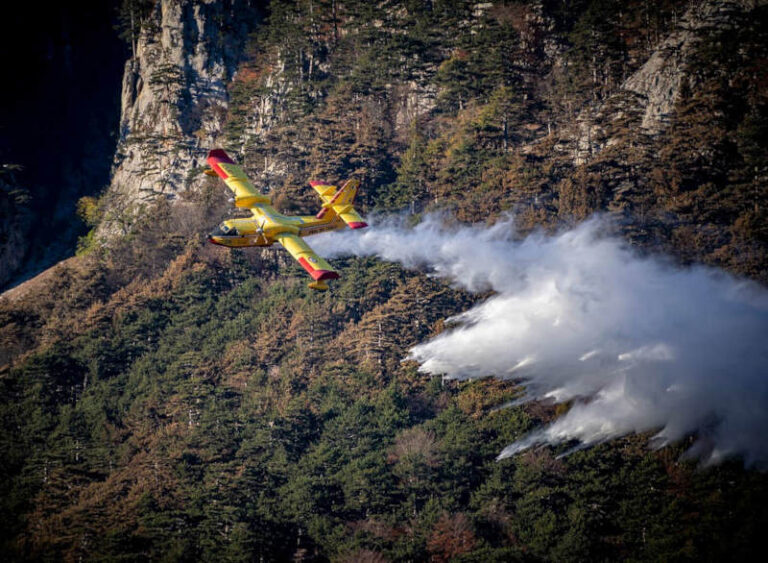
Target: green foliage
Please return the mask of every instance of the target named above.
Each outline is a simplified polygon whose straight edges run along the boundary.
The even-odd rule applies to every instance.
[[[142,28],[146,29],[149,17],[155,4],[155,0],[122,0],[118,9],[118,22],[115,27],[120,38],[130,45],[135,57],[136,43],[139,34]]]
[[[23,548],[38,557],[145,557],[179,559],[288,559],[304,552],[330,559],[370,551],[394,560],[454,557],[461,561],[547,559],[583,560],[631,558],[653,560],[670,553],[696,558],[721,541],[744,554],[765,521],[765,483],[755,474],[732,467],[716,472],[700,472],[676,460],[679,452],[647,453],[642,436],[576,453],[560,461],[545,449],[496,463],[498,450],[531,428],[531,418],[521,407],[491,410],[516,396],[516,386],[489,380],[445,385],[422,378],[400,362],[359,362],[355,331],[372,319],[396,327],[413,312],[436,320],[452,314],[463,300],[426,279],[369,259],[346,262],[340,286],[330,300],[266,276],[258,263],[243,261],[241,253],[206,256],[206,246],[183,250],[176,263],[132,290],[108,297],[106,317],[91,311],[88,320],[63,340],[26,357],[2,380],[4,396],[14,399],[2,405],[3,534],[7,552],[21,554]],[[409,337],[383,356],[403,357]],[[45,535],[26,536],[36,520],[47,526]],[[717,526],[736,527],[746,526],[730,540]],[[426,301],[420,312],[405,297],[413,293]],[[728,499],[710,494],[727,485]],[[56,514],[67,513],[66,528]],[[736,515],[719,508],[727,502]]]
[[[388,186],[382,199],[384,209],[401,209],[409,205],[414,212],[414,205],[425,198],[426,194],[425,176],[427,164],[424,153],[426,149],[426,138],[414,127],[408,147],[401,158],[400,165],[397,171],[397,180],[394,185]]]
[[[441,63],[435,76],[435,83],[441,87],[440,98],[440,106],[449,112],[463,109],[469,101],[487,102],[493,91],[500,88],[508,88],[518,84],[521,80],[520,70],[514,64],[514,55],[519,49],[518,34],[511,22],[505,19],[486,17],[482,22],[482,27],[474,33],[461,35],[450,57]]]
[[[498,451],[533,428],[542,416],[529,407],[497,408],[521,392],[513,381],[446,382],[422,376],[413,362],[401,362],[412,345],[444,330],[444,321],[477,299],[433,279],[372,258],[335,258],[342,276],[324,296],[308,290],[302,270],[271,249],[234,251],[203,245],[203,233],[229,208],[213,187],[199,194],[181,194],[186,207],[160,203],[138,215],[117,204],[107,219],[130,235],[75,261],[19,302],[1,304],[0,445],[2,550],[10,559],[309,560],[559,561],[748,559],[766,543],[768,488],[763,474],[733,464],[700,469],[679,459],[686,443],[650,453],[645,436],[633,436],[567,455],[543,448],[497,462]],[[455,209],[459,221],[486,221],[515,208],[521,229],[581,218],[599,210],[620,214],[632,240],[665,240],[681,257],[721,261],[734,270],[764,277],[766,123],[763,85],[765,10],[758,10],[732,34],[715,34],[700,43],[692,71],[699,82],[684,88],[667,131],[652,140],[639,131],[638,99],[614,91],[668,29],[680,2],[546,1],[542,9],[566,45],[563,69],[548,66],[534,4],[449,1],[384,3],[304,0],[274,3],[231,85],[226,137],[255,179],[272,188],[277,204],[292,211],[316,211],[315,194],[298,187],[308,178],[362,178],[364,209]],[[607,104],[596,142],[606,142],[600,153],[576,165],[568,147],[572,115],[588,102]],[[122,24],[126,37],[132,37],[129,15],[149,18],[149,3],[124,2]],[[157,88],[177,87],[177,69],[168,67],[152,78]],[[83,201],[81,214],[89,225],[99,217],[97,202]],[[708,242],[696,229],[698,223],[725,233]],[[82,246],[97,249],[92,233]],[[408,114],[413,98],[423,105]]]

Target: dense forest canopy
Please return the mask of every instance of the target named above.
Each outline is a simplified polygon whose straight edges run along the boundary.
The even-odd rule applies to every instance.
[[[205,234],[233,209],[223,186],[188,169],[196,185],[121,216],[124,234],[107,240],[98,225],[115,217],[113,193],[79,202],[80,217],[94,230],[80,241],[78,254],[0,299],[0,435],[2,551],[7,559],[308,561],[749,560],[766,546],[768,480],[736,457],[707,468],[682,455],[698,437],[689,436],[657,451],[648,448],[648,435],[630,435],[560,457],[571,445],[536,448],[497,462],[505,446],[569,411],[573,403],[536,402],[498,409],[520,397],[520,382],[491,378],[457,382],[420,373],[415,361],[403,361],[412,347],[449,329],[452,317],[488,297],[373,257],[334,257],[342,278],[324,295],[307,289],[302,270],[278,249],[231,251],[205,244]],[[412,224],[439,210],[461,223],[491,223],[512,212],[519,235],[577,225],[598,211],[612,218],[618,233],[641,252],[667,252],[677,264],[703,263],[766,283],[768,236],[765,200],[768,141],[768,8],[761,2],[709,2],[697,7],[686,0],[549,0],[509,2],[296,0],[271,2],[249,39],[227,88],[228,105],[220,141],[283,212],[316,212],[319,203],[306,180],[360,178],[363,213],[405,213]],[[134,53],[143,37],[161,33],[160,4],[125,0],[119,29]],[[168,68],[160,88],[185,88]]]

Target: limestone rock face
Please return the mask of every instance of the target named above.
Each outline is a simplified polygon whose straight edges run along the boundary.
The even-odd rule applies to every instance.
[[[696,77],[689,72],[689,67],[698,45],[704,37],[715,31],[725,31],[736,28],[745,11],[751,8],[751,2],[724,0],[711,0],[691,7],[680,19],[675,29],[665,40],[661,42],[644,64],[626,80],[618,91],[607,99],[600,107],[585,110],[580,117],[574,138],[569,140],[573,160],[576,165],[584,164],[612,143],[600,124],[630,120],[633,127],[638,126],[645,135],[653,136],[662,132],[668,126],[676,104],[680,98],[682,84],[686,81],[692,90],[697,89]]]
[[[650,133],[657,133],[664,129],[679,97],[682,81],[687,75],[687,67],[692,55],[703,35],[714,29],[725,30],[736,27],[736,17],[742,10],[742,3],[726,1],[705,2],[691,8],[680,21],[678,27],[655,51],[645,64],[623,84],[623,88],[640,95],[646,100],[641,126]]]
[[[148,21],[143,23],[134,56],[126,63],[122,88],[120,134],[107,201],[107,211],[100,235],[118,234],[128,218],[142,205],[161,197],[174,200],[179,192],[194,188],[202,179],[193,169],[203,166],[207,151],[215,145],[226,115],[228,99],[226,85],[234,73],[246,39],[257,17],[248,0],[158,0]]]

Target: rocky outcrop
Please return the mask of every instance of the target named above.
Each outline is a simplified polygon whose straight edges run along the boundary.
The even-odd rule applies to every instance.
[[[638,127],[643,135],[654,136],[664,131],[669,124],[676,105],[680,98],[682,85],[686,81],[693,91],[697,87],[696,76],[689,73],[689,67],[703,38],[712,33],[736,29],[745,13],[752,5],[747,1],[711,0],[690,8],[680,19],[674,31],[661,42],[644,64],[623,83],[620,89],[596,109],[585,110],[579,118],[574,139],[570,140],[572,157],[575,165],[585,164],[611,144],[611,123],[621,122],[634,128]]]
[[[228,99],[227,84],[234,73],[247,37],[259,17],[249,0],[158,0],[148,20],[143,23],[134,56],[126,63],[122,91],[122,104],[119,142],[115,158],[113,178],[107,195],[107,210],[100,234],[107,236],[118,232],[141,205],[162,197],[174,200],[181,191],[194,188],[203,180],[192,171],[203,165],[207,151],[215,145],[226,115]]]
[[[645,64],[623,84],[623,89],[639,94],[645,101],[644,114],[640,125],[650,133],[657,133],[665,128],[679,98],[682,82],[688,75],[688,65],[702,37],[713,30],[724,31],[735,29],[738,24],[738,16],[743,12],[743,2],[716,1],[694,6],[681,19],[676,30],[659,46]]]

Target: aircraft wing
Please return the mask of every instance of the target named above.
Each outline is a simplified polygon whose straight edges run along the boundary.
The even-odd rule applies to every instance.
[[[238,165],[221,149],[216,149],[209,152],[207,159],[208,163],[211,167],[224,181],[227,186],[231,189],[235,196],[235,205],[239,207],[249,208],[260,203],[271,203],[269,198],[259,193],[255,186],[250,182],[242,168]]]
[[[281,233],[275,236],[276,240],[306,269],[309,274],[315,281],[319,281],[339,278],[339,275],[328,262],[318,255],[306,244],[302,238],[297,235],[290,233]]]

